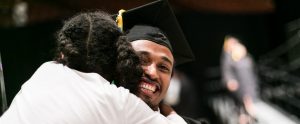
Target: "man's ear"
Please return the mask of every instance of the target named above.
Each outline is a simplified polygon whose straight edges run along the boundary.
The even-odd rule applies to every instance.
[[[172,69],[171,77],[173,77],[175,69],[174,65]]]

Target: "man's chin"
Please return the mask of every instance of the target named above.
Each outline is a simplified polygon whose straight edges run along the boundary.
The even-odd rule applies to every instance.
[[[151,98],[143,95],[139,95],[139,96],[151,109],[155,111],[158,111],[158,105],[154,105],[151,101]]]
[[[146,102],[147,105],[154,111],[158,111],[158,106],[151,104],[151,102]]]

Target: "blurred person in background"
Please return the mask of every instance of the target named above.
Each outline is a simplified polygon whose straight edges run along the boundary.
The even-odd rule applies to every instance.
[[[255,109],[253,104],[257,99],[257,88],[258,78],[256,74],[255,69],[254,62],[252,58],[248,53],[246,47],[240,43],[239,39],[233,36],[229,35],[225,37],[222,56],[221,57],[221,62],[222,80],[229,91],[231,93],[238,108],[239,123],[242,124],[248,123],[254,119],[255,115]]]

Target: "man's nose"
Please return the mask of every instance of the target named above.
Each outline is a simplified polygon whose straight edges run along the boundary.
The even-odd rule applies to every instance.
[[[157,79],[158,78],[158,74],[157,69],[155,64],[151,64],[143,67],[144,69],[144,73],[150,77],[152,79]]]

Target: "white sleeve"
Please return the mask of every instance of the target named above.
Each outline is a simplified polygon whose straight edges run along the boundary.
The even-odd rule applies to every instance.
[[[125,120],[126,120],[125,124],[187,124],[180,116],[176,114],[172,114],[167,117],[166,117],[162,115],[158,112],[154,112],[150,107],[139,98],[132,94],[130,94],[129,93],[128,98],[124,107]]]
[[[186,124],[185,120],[180,116],[178,114],[174,113],[167,116],[167,118],[171,121],[173,122],[171,123],[178,124]]]

